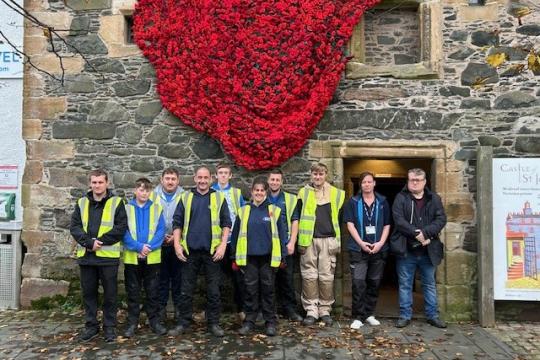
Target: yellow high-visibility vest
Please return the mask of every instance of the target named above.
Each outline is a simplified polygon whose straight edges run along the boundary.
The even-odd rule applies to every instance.
[[[158,203],[153,202],[150,206],[149,229],[147,244],[151,242],[155,234],[162,211],[162,206]],[[126,207],[126,211],[128,222],[128,229],[132,238],[137,242],[137,235],[135,210],[135,205],[127,204]],[[125,264],[129,264],[138,265],[138,253],[135,251],[125,250],[123,259]],[[157,264],[161,262],[161,247],[147,254],[147,264]]]
[[[312,242],[315,224],[317,203],[315,196],[315,192],[312,188],[304,187],[299,192],[298,197],[302,202],[302,210],[300,215],[298,241],[299,246],[310,246]],[[337,241],[341,242],[341,236],[338,216],[340,209],[344,203],[345,193],[344,191],[331,185],[330,190],[331,219]]]
[[[221,207],[225,199],[223,194],[217,191],[210,193],[210,204],[211,226],[211,242],[210,253],[214,254],[215,250],[221,241],[222,230],[220,226],[220,219],[219,215]],[[191,216],[191,208],[193,197],[193,191],[183,192],[181,200],[184,206],[184,225],[182,231],[182,238],[180,242],[187,255],[189,252],[187,242],[187,237],[189,229],[189,225]]]
[[[100,226],[98,232],[97,238],[101,238],[106,233],[110,231],[114,226],[115,214],[117,207],[121,204],[122,200],[119,196],[111,196],[105,203],[101,218]],[[113,245],[105,245],[95,252],[96,256],[108,258],[120,258],[120,253],[122,248],[119,242]],[[78,204],[80,211],[84,233],[88,233],[89,213],[89,205],[90,201],[87,197],[83,197],[78,200]],[[87,249],[79,244],[77,248],[77,257],[79,258],[85,255]]]
[[[239,211],[241,207],[240,199],[242,196],[241,190],[239,188],[231,187],[230,192],[231,190],[231,197],[233,201],[233,206],[235,211],[235,215],[239,215]]]
[[[245,266],[247,263],[247,235],[249,218],[251,205],[245,205],[240,210],[240,215],[241,226],[236,247],[235,257],[236,263],[240,266]],[[279,207],[270,204],[268,207],[269,214],[271,221],[272,247],[271,254],[271,267],[279,267],[281,262],[281,243],[279,237],[277,225],[281,210]]]
[[[290,234],[291,230],[291,217],[297,203],[297,196],[289,193],[287,192],[283,192],[285,201],[285,207],[287,222],[289,234]]]

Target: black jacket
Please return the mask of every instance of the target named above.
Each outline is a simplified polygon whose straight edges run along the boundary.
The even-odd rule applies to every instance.
[[[414,205],[413,195],[409,191],[406,185],[397,195],[393,204],[392,209],[395,231],[399,232],[409,239],[414,239],[416,235],[415,230],[420,229],[423,233],[426,239],[431,239],[431,243],[427,247],[428,254],[433,265],[439,265],[444,256],[443,245],[439,238],[439,234],[446,224],[446,217],[440,196],[426,188],[424,191],[425,203],[420,213],[414,212],[412,224],[410,223],[411,215],[411,211]]]
[[[97,238],[101,221],[103,211],[106,201],[114,195],[107,189],[107,195],[99,202],[94,200],[91,190],[85,195],[89,200],[89,215],[88,232],[84,231],[82,222],[81,213],[78,204],[75,205],[75,209],[72,215],[70,229],[71,234],[78,244],[92,250],[93,244],[93,238]],[[113,245],[122,240],[127,228],[127,218],[123,200],[115,211],[114,224],[113,228],[97,240],[103,241],[103,245]],[[83,257],[78,260],[80,265],[118,265],[119,259],[104,258],[96,256],[94,252],[87,251]]]

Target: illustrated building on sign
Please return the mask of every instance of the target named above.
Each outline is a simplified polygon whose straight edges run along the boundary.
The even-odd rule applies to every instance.
[[[533,213],[528,201],[524,203],[522,211],[518,213],[509,213],[506,220],[506,243],[507,281],[508,287],[517,287],[510,284],[523,279],[540,280],[540,213]],[[528,288],[527,283],[521,281],[519,287]],[[531,283],[535,288],[538,286]]]

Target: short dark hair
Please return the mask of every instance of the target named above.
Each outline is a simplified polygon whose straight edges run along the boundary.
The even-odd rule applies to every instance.
[[[153,187],[153,185],[149,179],[145,177],[141,177],[135,181],[135,187],[136,189],[142,187],[147,190],[151,190]]]
[[[283,174],[284,175],[282,170],[277,168],[272,170],[269,173],[269,175],[281,175],[283,178]]]
[[[411,174],[411,173],[417,176],[423,176],[425,180],[427,178],[426,173],[423,169],[419,168],[413,168],[408,170],[407,175]]]
[[[108,181],[108,173],[104,170],[100,168],[92,170],[91,170],[88,176],[89,181],[91,178],[92,177],[97,177],[104,176],[106,181]]]
[[[267,178],[263,176],[259,176],[255,177],[252,183],[251,189],[253,190],[256,185],[263,185],[265,191],[268,191],[269,187]]]
[[[173,174],[177,176],[178,178],[180,177],[180,173],[178,169],[175,167],[169,167],[165,169],[164,169],[161,176],[163,177],[164,176],[167,174]]]
[[[375,179],[375,178],[374,174],[368,171],[361,173],[359,177],[359,184],[361,184],[364,179],[368,176],[371,176],[374,181]]]

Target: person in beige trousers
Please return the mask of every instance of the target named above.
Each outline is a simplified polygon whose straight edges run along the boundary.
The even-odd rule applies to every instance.
[[[341,251],[341,239],[339,219],[341,210],[345,197],[344,191],[329,184],[326,180],[328,172],[327,166],[321,163],[316,163],[311,168],[311,183],[300,189],[298,196],[298,210],[300,214],[298,242],[300,256],[300,265],[302,280],[302,304],[307,314],[302,324],[309,326],[314,324],[319,318],[327,326],[331,326],[333,321],[330,315],[332,305],[335,301],[333,290],[336,261],[336,255]]]

